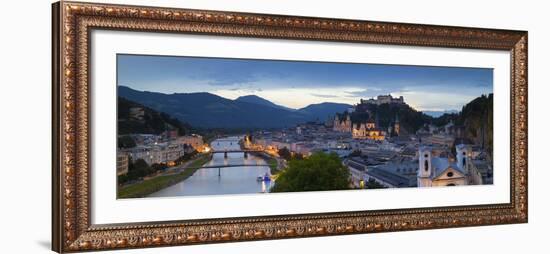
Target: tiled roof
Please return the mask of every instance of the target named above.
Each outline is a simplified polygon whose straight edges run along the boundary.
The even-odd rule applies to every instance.
[[[449,168],[451,168],[457,171],[463,175],[466,173],[460,169],[457,165],[456,162],[450,162],[448,158],[434,157],[436,158],[432,158],[431,162],[433,171],[433,177],[431,178],[436,178],[440,176],[443,172]]]

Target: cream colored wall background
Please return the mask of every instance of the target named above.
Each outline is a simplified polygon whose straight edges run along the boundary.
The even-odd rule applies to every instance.
[[[550,31],[543,25],[550,22],[546,1],[481,1],[463,0],[459,1],[415,0],[383,1],[348,0],[328,1],[282,0],[242,0],[224,1],[206,0],[178,1],[112,0],[119,3],[161,5],[181,4],[189,8],[357,19],[528,30],[529,38],[529,214],[529,224],[392,233],[222,244],[120,251],[112,253],[309,253],[419,253],[536,253],[548,253],[547,246],[550,210],[549,188],[550,170],[548,164],[548,96],[550,84],[548,59],[550,55]],[[50,246],[50,62],[50,1],[38,0],[12,1],[2,3],[0,53],[1,68],[0,77],[0,183],[2,202],[0,215],[1,253],[48,253]]]

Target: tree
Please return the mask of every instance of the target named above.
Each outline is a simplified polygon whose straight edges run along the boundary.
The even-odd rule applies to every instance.
[[[292,155],[288,148],[284,147],[282,149],[281,147],[278,151],[279,156],[288,161],[291,160],[292,156]]]
[[[130,162],[129,165],[128,173],[127,174],[118,176],[118,184],[123,184],[127,182],[137,180],[141,178],[151,174],[155,172],[155,169],[154,169],[150,166],[142,159],[139,159],[134,162]],[[153,166],[155,165],[159,166],[162,164],[153,164]]]
[[[148,175],[154,173],[154,171],[143,159],[139,159],[134,162],[129,164],[129,169],[127,174],[128,176],[128,180],[135,180]]]
[[[155,171],[164,170],[168,168],[168,166],[166,164],[162,163],[158,164],[160,163],[155,163],[151,165],[152,170]]]
[[[136,146],[134,139],[130,136],[125,135],[123,136],[118,137],[118,147],[121,148],[132,148]]]
[[[350,153],[349,157],[360,157],[362,154],[361,150],[354,150],[354,151]]]
[[[386,188],[386,187],[378,182],[371,178],[367,181],[366,188],[367,189],[377,189]]]
[[[185,154],[176,159],[175,162],[176,164],[180,165],[189,160],[198,153],[197,150],[194,149],[190,152],[185,152]]]
[[[127,134],[146,133],[158,135],[168,130],[177,130],[179,136],[185,135],[193,128],[187,123],[185,123],[165,113],[159,112],[138,103],[126,99],[122,97],[118,97],[118,105],[117,109],[118,113],[118,133],[122,135]],[[142,119],[135,119],[130,112],[132,108],[141,108],[143,111]]]
[[[293,159],[297,160],[301,160],[304,159],[304,155],[303,155],[300,153],[295,153],[292,158]]]
[[[310,191],[333,190],[349,189],[349,170],[344,166],[336,153],[327,154],[319,152],[301,160],[290,160],[288,167],[280,173],[271,192],[287,192]]]

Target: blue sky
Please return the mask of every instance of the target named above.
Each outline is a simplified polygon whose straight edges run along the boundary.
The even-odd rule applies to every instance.
[[[240,96],[253,94],[269,100],[277,104],[292,108],[301,108],[313,103],[332,102],[355,104],[362,98],[368,98],[383,94],[391,94],[395,96],[404,96],[406,102],[418,110],[460,110],[463,105],[482,94],[493,93],[493,70],[482,68],[462,68],[392,65],[287,61],[184,57],[127,55],[118,55],[118,85],[124,85],[137,90],[167,93],[181,93],[208,92],[230,99],[234,99]]]

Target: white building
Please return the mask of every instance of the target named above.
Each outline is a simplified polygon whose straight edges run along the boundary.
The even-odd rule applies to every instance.
[[[117,151],[117,176],[124,175],[128,173],[129,165],[129,157],[127,153],[122,151]]]
[[[186,144],[191,146],[196,150],[200,150],[203,146],[204,145],[202,136],[193,134],[194,135],[190,135],[178,137],[176,141],[175,142],[179,144]]]
[[[456,161],[451,158],[433,157],[431,146],[421,146],[419,149],[419,157],[418,159],[419,167],[417,175],[417,183],[418,187],[444,186],[473,185],[482,184],[481,175],[473,165],[471,158],[471,148],[467,145],[460,144],[456,146]]]
[[[427,143],[442,145],[446,146],[451,147],[455,139],[454,136],[445,134],[434,134],[432,135],[427,137],[423,140]]]
[[[184,144],[172,143],[163,143],[150,146],[139,146],[126,150],[131,157],[134,162],[140,159],[144,160],[148,165],[163,163],[171,163],[173,162],[185,154],[184,148]]]

